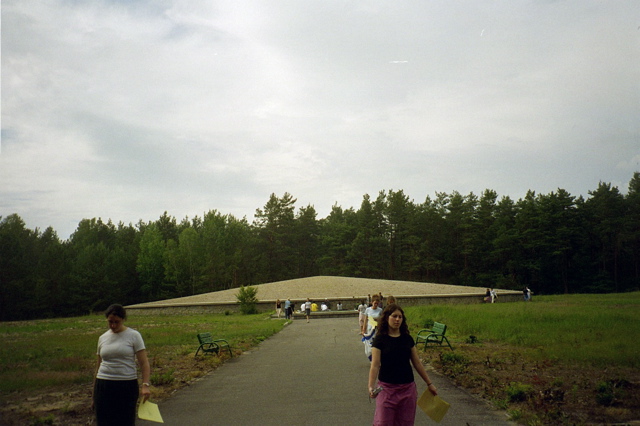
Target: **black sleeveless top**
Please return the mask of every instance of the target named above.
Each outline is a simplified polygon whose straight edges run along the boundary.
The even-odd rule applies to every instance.
[[[406,384],[414,381],[413,370],[411,363],[411,349],[415,344],[413,338],[409,335],[405,334],[395,337],[377,334],[371,345],[381,351],[381,366],[378,379],[383,382],[395,384]]]

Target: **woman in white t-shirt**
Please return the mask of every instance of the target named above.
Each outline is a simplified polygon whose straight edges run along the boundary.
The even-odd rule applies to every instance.
[[[364,336],[371,333],[372,327],[369,321],[369,316],[375,320],[382,314],[382,310],[379,306],[379,299],[376,297],[374,297],[371,306],[366,309],[364,314],[365,316],[365,323],[361,331]]]
[[[135,425],[137,401],[141,393],[144,402],[150,397],[150,367],[143,339],[139,332],[125,326],[126,312],[122,306],[115,304],[106,309],[105,315],[110,329],[99,337],[97,353],[98,358],[96,376],[94,381],[93,404],[98,425]],[[142,374],[142,388],[138,387],[136,359],[140,367]]]
[[[376,322],[378,318],[382,313],[382,310],[379,306],[380,301],[377,295],[374,295],[372,301],[372,305],[365,310],[364,319],[364,323],[361,330],[362,340],[367,358],[371,361],[372,349],[372,343],[376,333]]]

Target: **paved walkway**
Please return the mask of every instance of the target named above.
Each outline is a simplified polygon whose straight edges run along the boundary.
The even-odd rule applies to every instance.
[[[158,405],[166,425],[371,425],[374,413],[375,403],[370,403],[367,394],[367,382],[369,366],[358,332],[357,318],[330,318],[328,319],[296,320],[276,335],[263,342],[255,349],[229,361],[213,372]],[[452,406],[440,425],[511,425],[503,412],[491,410],[486,403],[457,388],[446,378],[432,371],[428,371],[439,391],[439,395]],[[435,424],[419,408],[416,417],[416,425]],[[416,375],[420,395],[426,389],[422,380]],[[156,423],[138,420],[138,425],[156,425]]]

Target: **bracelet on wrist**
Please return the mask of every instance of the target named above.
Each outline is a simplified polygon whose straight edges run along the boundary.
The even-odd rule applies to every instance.
[[[150,387],[151,386],[150,383],[147,383],[145,382],[141,384],[144,386]]]

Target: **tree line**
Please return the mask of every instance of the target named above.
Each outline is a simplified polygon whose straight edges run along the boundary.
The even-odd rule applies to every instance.
[[[253,222],[211,210],[203,215],[178,221],[166,212],[158,220],[127,225],[97,218],[82,220],[68,240],[61,241],[53,228],[29,230],[17,213],[0,219],[0,320],[16,320],[77,315],[104,309],[113,302],[130,304],[178,297],[288,279],[327,275],[430,282],[521,290],[526,285],[538,294],[614,292],[637,290],[640,286],[640,172],[634,173],[625,196],[613,185],[601,182],[587,197],[574,197],[561,188],[546,195],[530,191],[517,201],[487,189],[482,194],[438,193],[417,204],[402,191],[382,191],[374,198],[364,195],[359,209],[333,206],[328,217],[319,219],[312,204],[295,210],[296,199],[290,194],[271,195],[265,206],[256,210]]]

